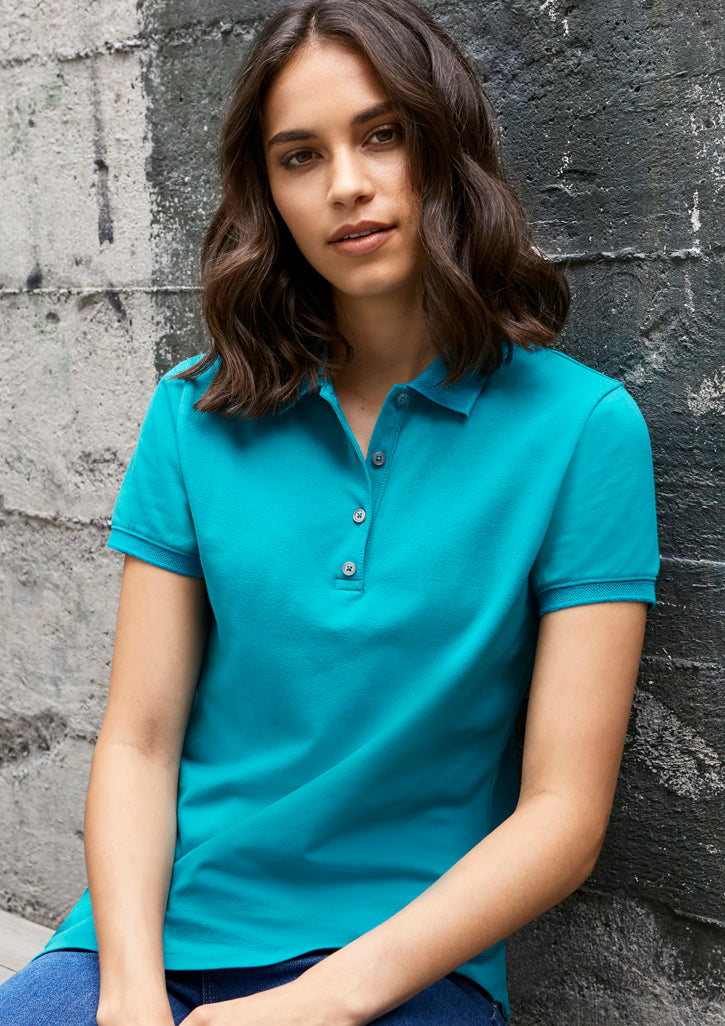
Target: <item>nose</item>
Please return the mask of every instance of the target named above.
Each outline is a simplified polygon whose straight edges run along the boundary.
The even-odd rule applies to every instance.
[[[334,204],[347,205],[372,197],[374,190],[365,158],[360,154],[351,149],[338,150],[331,158],[329,164],[328,201]]]

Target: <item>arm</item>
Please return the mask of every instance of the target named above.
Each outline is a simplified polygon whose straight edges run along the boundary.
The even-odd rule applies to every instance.
[[[107,709],[93,757],[85,815],[85,845],[88,879],[99,950],[101,986],[98,1014],[99,1026],[163,1023],[173,1026],[164,977],[162,933],[175,844],[177,784],[181,747],[196,684],[206,631],[206,595],[203,580],[175,574],[127,556],[122,581]]]
[[[311,968],[296,981],[302,992],[317,989],[319,1008],[330,1008],[329,1023],[367,1023],[401,1003],[548,909],[578,887],[591,872],[602,844],[612,804],[642,646],[646,614],[645,603],[617,602],[574,607],[546,614],[541,621],[528,710],[520,798],[515,812],[400,912]]]

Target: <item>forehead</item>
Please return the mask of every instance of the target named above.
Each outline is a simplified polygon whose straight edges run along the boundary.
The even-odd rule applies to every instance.
[[[387,100],[387,94],[370,63],[355,51],[336,43],[322,41],[306,45],[296,53],[273,80],[266,95],[263,109],[264,133],[266,139],[280,130],[295,127],[320,128],[338,118],[347,118],[374,103]]]

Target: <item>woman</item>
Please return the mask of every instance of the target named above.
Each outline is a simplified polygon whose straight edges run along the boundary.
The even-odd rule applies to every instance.
[[[567,318],[568,292],[564,278],[533,246],[517,199],[503,177],[489,112],[475,78],[450,40],[407,0],[301,0],[274,17],[254,44],[235,83],[222,127],[222,201],[203,245],[204,309],[213,340],[209,353],[172,369],[156,390],[114,512],[110,545],[126,554],[108,706],[94,756],[85,817],[89,888],[41,954],[0,990],[3,1023],[87,1025],[123,1026],[238,1026],[501,1023],[509,1016],[502,939],[580,886],[595,864],[609,817],[658,560],[650,445],[644,420],[621,384],[550,348]],[[520,787],[517,777],[514,720],[529,692]]]

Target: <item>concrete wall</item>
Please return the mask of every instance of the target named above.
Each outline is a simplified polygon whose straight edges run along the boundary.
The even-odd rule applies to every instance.
[[[692,6],[673,0],[426,1],[425,5],[459,40],[483,79],[501,120],[511,176],[523,194],[543,249],[569,261],[574,305],[562,348],[624,382],[638,401],[652,431],[658,490],[662,568],[612,822],[601,861],[585,887],[510,942],[511,989],[516,1026],[673,1026],[685,1022],[713,1026],[725,1017],[723,824],[722,625],[725,579],[717,501],[723,493],[722,427],[725,410],[725,370],[719,344],[723,325],[725,178],[725,88],[722,77],[724,17],[713,1]],[[0,682],[0,906],[47,925],[56,926],[84,888],[83,806],[93,745],[104,709],[121,558],[104,549],[110,513],[149,396],[160,371],[204,346],[197,322],[198,248],[215,196],[215,138],[220,100],[254,28],[279,2],[201,0],[3,0],[0,34],[0,318],[1,533]]]

